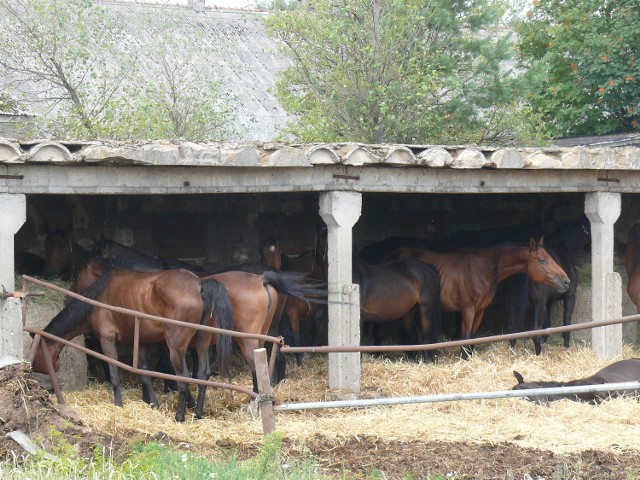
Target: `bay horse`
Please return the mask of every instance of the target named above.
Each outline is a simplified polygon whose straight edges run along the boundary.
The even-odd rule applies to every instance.
[[[440,276],[442,311],[447,312],[459,312],[461,316],[461,339],[468,339],[475,335],[482,321],[484,312],[494,298],[497,284],[515,273],[526,273],[534,281],[545,283],[562,294],[569,288],[570,280],[562,269],[545,250],[543,238],[537,242],[531,238],[528,245],[501,244],[492,247],[463,249],[453,252],[435,252],[423,249],[411,248],[402,248],[389,252],[385,255],[385,259],[411,258],[431,264],[438,270]],[[468,358],[468,351],[463,347],[462,352],[463,358]]]
[[[541,238],[544,234],[543,230],[539,223],[528,223],[501,226],[478,230],[458,230],[442,238],[429,239],[406,237],[391,237],[368,245],[361,249],[359,256],[369,263],[379,263],[386,253],[399,248],[420,248],[431,251],[442,252],[449,252],[465,248],[485,248],[505,242],[512,242],[517,243],[526,242],[531,238]],[[528,292],[529,284],[527,275],[522,272],[508,277],[498,284],[496,291],[496,299],[503,299],[507,324],[507,332],[512,333],[524,330],[524,318],[528,303]],[[460,320],[457,316],[456,323],[458,334],[460,330]],[[516,340],[510,340],[511,348],[515,348]]]
[[[563,301],[563,326],[570,325],[576,301],[576,293],[579,279],[576,267],[576,260],[590,242],[590,223],[585,214],[581,218],[565,226],[548,238],[546,244],[546,250],[555,261],[565,272],[568,276],[570,281],[569,288],[564,292],[559,292],[555,288],[543,283],[529,282],[529,303],[533,308],[533,330],[551,327],[551,308],[554,302]],[[543,337],[533,337],[533,341],[536,355],[540,355],[542,348],[542,341],[547,339]],[[564,347],[568,348],[570,344],[570,331],[562,334]]]
[[[640,313],[640,227],[640,220],[629,228],[625,256],[625,263],[627,275],[627,285],[626,289],[629,296],[632,301],[636,306],[638,313]]]
[[[273,236],[268,236],[262,248],[262,262],[275,271],[291,271],[306,274],[309,278],[321,283],[326,283],[324,272],[318,261],[314,250],[308,250],[296,255],[287,255],[283,253],[280,242]],[[311,338],[315,336],[315,317],[325,306],[321,303],[316,302],[312,303],[297,297],[288,297],[284,299],[282,315],[287,322],[280,324],[289,328],[285,333],[291,334],[292,346],[307,345],[311,343]],[[297,353],[295,355],[297,365],[302,367],[303,359],[303,354]]]
[[[93,257],[95,252],[84,248],[70,238],[66,232],[60,229],[50,230],[47,227],[47,234],[44,241],[45,255],[45,263],[41,274],[47,279],[57,278],[59,277],[65,280],[72,280],[77,272],[89,259]]]
[[[640,382],[640,359],[634,358],[615,362],[603,368],[591,376],[565,382],[557,381],[547,381],[525,382],[522,375],[516,371],[513,372],[518,383],[511,389],[516,390],[521,390],[539,388],[547,388],[571,386],[577,386],[600,385],[611,383]],[[533,400],[539,403],[553,401],[563,399],[569,399],[577,401],[584,401],[592,403],[596,403],[607,397],[628,396],[637,396],[640,392],[637,388],[628,390],[614,390],[602,392],[568,393],[532,397],[527,399]]]
[[[214,279],[201,279],[191,272],[183,269],[152,272],[142,272],[116,268],[105,272],[81,294],[86,297],[104,303],[160,317],[164,317],[189,323],[213,326],[230,330],[232,325],[231,303],[224,285]],[[92,331],[99,341],[104,354],[118,360],[117,345],[133,345],[135,332],[134,322],[130,315],[92,306],[75,298],[50,321],[43,331],[68,340]],[[200,364],[195,378],[208,379],[211,373],[208,358],[211,337],[204,332],[185,326],[168,324],[141,318],[139,327],[140,361],[141,369],[149,369],[146,346],[165,342],[169,349],[171,362],[175,372],[180,376],[189,376],[185,355],[188,347],[195,348]],[[217,335],[217,355],[221,371],[227,371],[231,347],[231,338],[227,335]],[[175,420],[184,421],[186,403],[190,395],[187,383],[178,382],[179,400]],[[109,364],[115,406],[122,406],[122,393],[117,366]],[[55,370],[59,370],[60,362],[59,355],[65,345],[45,339],[44,344],[52,358]],[[142,375],[143,399],[148,403],[158,406],[150,377]],[[33,365],[34,372],[47,373],[43,351],[38,349]],[[204,400],[204,387],[199,385],[199,403],[195,411],[199,419],[202,415],[202,407],[200,399]]]
[[[231,305],[231,329],[238,332],[254,334],[268,334],[272,325],[279,301],[279,295],[287,295],[315,302],[326,301],[326,286],[310,280],[304,275],[292,272],[277,272],[266,270],[260,275],[248,272],[234,270],[198,277],[203,282],[214,280],[224,285]],[[252,373],[253,387],[257,393],[257,379],[255,375],[255,365],[252,351],[265,343],[257,339],[233,337]],[[105,259],[96,258],[87,263],[82,276],[78,274],[78,279],[83,279],[85,284],[76,283],[72,288],[85,288],[103,274],[108,265]],[[210,345],[216,341],[216,334],[201,335],[208,337]],[[201,362],[199,357],[194,360],[194,370]],[[134,263],[128,262],[128,268],[137,268]]]
[[[400,259],[373,265],[366,263],[362,258],[355,262],[353,273],[353,282],[360,284],[360,300],[361,322],[370,322],[377,324],[391,322],[401,318],[407,344],[428,343],[437,343],[439,334],[441,317],[440,280],[438,271],[434,266],[411,259]],[[437,353],[433,350],[423,350],[422,354],[425,362],[435,360]]]

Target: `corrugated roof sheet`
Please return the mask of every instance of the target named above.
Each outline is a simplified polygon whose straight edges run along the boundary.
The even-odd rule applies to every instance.
[[[191,32],[205,32],[202,40],[218,50],[219,54],[213,61],[217,63],[222,84],[222,95],[233,102],[238,134],[229,141],[269,141],[276,137],[289,117],[269,89],[274,86],[278,72],[289,65],[289,60],[278,52],[276,40],[268,35],[262,21],[266,14],[256,11],[208,9],[198,12],[189,7],[115,2],[102,2],[111,14],[135,37],[153,35],[149,23],[149,13],[153,12],[153,17],[168,16],[177,23],[180,31],[187,35]],[[202,58],[202,62],[211,62],[212,58]]]

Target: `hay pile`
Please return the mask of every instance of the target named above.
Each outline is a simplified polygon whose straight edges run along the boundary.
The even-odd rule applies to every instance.
[[[523,399],[499,399],[398,406],[282,412],[276,416],[276,429],[293,443],[303,444],[306,439],[319,435],[339,443],[360,435],[383,440],[508,443],[523,447],[534,447],[560,453],[594,450],[620,451],[638,449],[640,434],[636,419],[640,418],[640,402],[633,399],[610,399],[596,406],[564,400],[541,406]],[[398,397],[463,392],[508,390],[516,383],[511,371],[518,370],[528,380],[567,380],[590,375],[612,361],[599,360],[590,349],[576,347],[566,350],[559,346],[546,346],[543,356],[537,357],[521,346],[515,356],[505,343],[480,349],[470,361],[460,361],[456,352],[442,352],[438,365],[418,364],[400,359],[379,359],[369,356],[363,357],[361,383],[363,397],[382,396]],[[132,379],[130,387],[126,390],[123,409],[113,406],[111,387],[99,385],[85,391],[68,393],[66,398],[86,424],[110,436],[130,436],[134,433],[148,438],[166,435],[175,440],[187,442],[198,449],[217,445],[260,443],[262,436],[261,422],[247,413],[247,398],[243,395],[226,391],[208,391],[205,419],[197,421],[191,418],[181,425],[173,421],[177,394],[160,395],[161,408],[155,411],[142,403],[138,383]],[[326,356],[318,355],[308,359],[302,369],[289,362],[289,378],[275,388],[274,393],[280,403],[306,402],[324,400],[328,393]],[[235,382],[249,387],[252,382],[242,363],[237,363]],[[626,347],[624,358],[640,356],[636,351]]]

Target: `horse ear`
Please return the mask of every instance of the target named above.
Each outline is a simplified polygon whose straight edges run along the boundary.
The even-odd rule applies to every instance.
[[[543,247],[544,245],[544,235],[542,235],[538,243],[538,246]]]
[[[515,371],[513,371],[513,373],[515,377],[519,384],[524,383],[524,381],[523,377],[519,372]]]
[[[536,248],[536,242],[534,238],[530,238],[529,245],[530,250],[535,250]]]

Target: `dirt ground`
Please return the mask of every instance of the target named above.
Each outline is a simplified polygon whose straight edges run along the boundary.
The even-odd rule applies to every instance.
[[[522,447],[506,442],[496,444],[431,441],[383,441],[378,438],[359,435],[338,439],[315,435],[307,439],[304,449],[285,438],[285,452],[291,458],[308,458],[309,453],[315,458],[318,466],[318,473],[336,478],[347,474],[356,478],[371,478],[372,472],[379,471],[379,478],[404,479],[408,473],[415,478],[424,478],[429,474],[443,474],[453,478],[484,479],[524,479],[528,478],[567,479],[611,479],[640,478],[640,451],[598,451],[592,450],[560,455],[548,451]],[[23,452],[15,441],[5,435],[11,431],[21,430],[47,451],[54,453],[61,437],[82,456],[90,456],[95,446],[109,446],[116,457],[125,454],[127,446],[140,435],[136,432],[116,438],[87,427],[70,408],[63,408],[51,402],[49,394],[33,378],[25,363],[6,367],[0,370],[0,460]],[[216,446],[194,445],[193,439],[163,437],[163,441],[173,444],[178,448],[189,440],[192,447],[204,452],[213,448],[236,452],[240,459],[252,457],[260,446],[254,443],[242,444],[232,442],[220,443]]]

